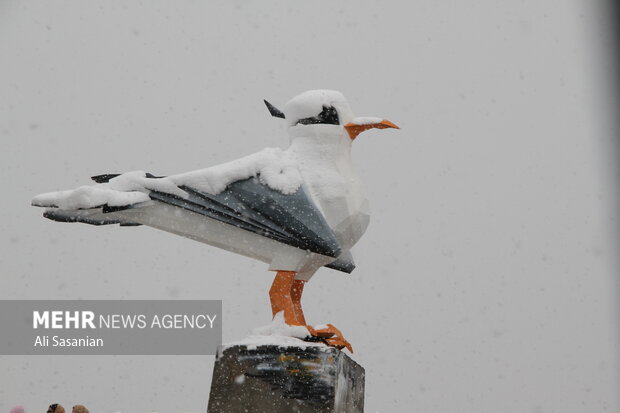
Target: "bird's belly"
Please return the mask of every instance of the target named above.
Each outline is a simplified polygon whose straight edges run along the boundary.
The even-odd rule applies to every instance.
[[[283,270],[299,272],[307,271],[309,267],[312,271],[307,275],[308,279],[315,270],[334,260],[334,258],[299,249],[274,240],[184,209],[157,202],[151,202],[144,206],[115,212],[115,217],[126,219],[129,222],[135,222],[179,235],[242,255],[265,262],[270,265],[270,270]]]

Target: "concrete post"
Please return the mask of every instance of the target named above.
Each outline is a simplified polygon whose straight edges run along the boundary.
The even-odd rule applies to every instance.
[[[215,365],[207,413],[363,413],[365,370],[343,352],[334,348],[325,346],[291,346],[283,347],[271,345],[259,346],[236,345],[220,347]]]

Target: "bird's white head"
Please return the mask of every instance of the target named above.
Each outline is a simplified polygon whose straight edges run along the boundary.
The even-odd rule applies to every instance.
[[[344,129],[352,141],[363,131],[374,128],[400,128],[391,122],[382,118],[370,117],[355,117],[347,101],[340,92],[331,90],[310,90],[296,96],[286,103],[282,112],[265,100],[265,102],[271,114],[276,117],[284,118],[290,128],[306,128],[318,125],[322,128],[329,127]]]

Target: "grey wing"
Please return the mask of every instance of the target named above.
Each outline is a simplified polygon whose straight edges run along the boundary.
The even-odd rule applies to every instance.
[[[353,259],[352,255],[350,251],[345,251],[334,261],[330,263],[325,265],[325,267],[351,274],[350,273],[354,270],[356,266]]]
[[[197,213],[204,216],[274,240],[293,247],[335,258],[327,267],[348,273],[352,272],[355,267],[350,252],[342,250],[333,232],[318,208],[303,186],[291,194],[283,194],[266,186],[255,177],[231,183],[223,192],[214,195],[189,186],[179,186],[188,196],[182,197],[165,192],[150,190],[149,197],[153,200]],[[118,224],[125,226],[141,225],[119,219],[113,212],[126,209],[140,208],[140,205],[112,206],[105,204],[88,210],[68,211],[56,209],[48,209],[43,216],[56,221],[67,222],[80,222],[95,225]],[[102,184],[119,175],[113,173],[91,177],[95,181]],[[161,178],[147,173],[145,177],[154,179]]]
[[[153,200],[176,206],[266,237],[291,246],[335,258],[340,256],[341,248],[333,232],[320,211],[302,186],[296,192],[286,195],[274,190],[263,184],[256,178],[250,178],[232,183],[221,193],[213,195],[188,186],[180,186],[189,196],[185,198],[162,192],[151,191],[149,195]]]

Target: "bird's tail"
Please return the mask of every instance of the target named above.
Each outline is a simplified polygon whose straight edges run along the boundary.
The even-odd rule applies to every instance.
[[[59,222],[78,222],[93,225],[102,225],[119,224],[123,226],[136,226],[141,224],[130,221],[116,212],[136,207],[150,199],[146,193],[130,189],[118,189],[107,184],[110,180],[120,175],[116,174],[105,174],[91,177],[97,184],[82,186],[73,190],[52,192],[38,195],[32,201],[32,206],[45,207],[44,217]],[[142,174],[149,178],[155,176],[138,171],[138,175]]]
[[[65,210],[54,208],[48,208],[43,215],[44,217],[54,221],[72,223],[78,222],[93,225],[105,225],[118,224],[121,226],[138,226],[143,224],[127,221],[118,217],[111,211],[104,211],[105,208],[95,208],[84,210]]]

